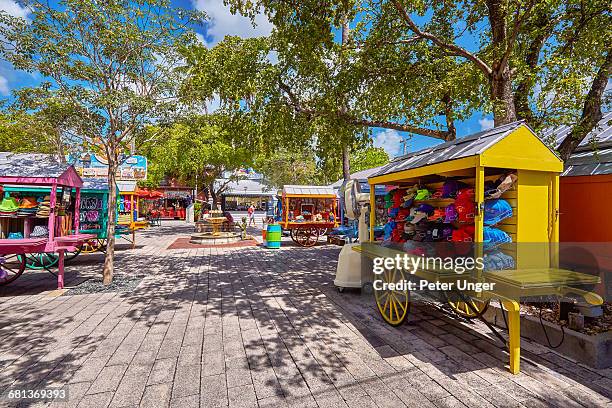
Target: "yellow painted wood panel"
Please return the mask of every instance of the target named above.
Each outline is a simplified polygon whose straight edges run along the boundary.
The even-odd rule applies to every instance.
[[[559,172],[563,171],[563,162],[534,134],[526,126],[521,126],[506,137],[484,151],[480,157],[480,164],[486,167],[497,167],[515,169]]]

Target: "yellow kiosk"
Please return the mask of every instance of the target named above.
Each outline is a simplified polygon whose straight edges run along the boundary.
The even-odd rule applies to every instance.
[[[473,190],[473,244],[470,244],[475,258],[483,255],[484,231],[485,185],[505,174],[516,175],[514,187],[499,196],[512,207],[512,216],[495,226],[513,240],[511,244],[502,245],[502,250],[514,258],[514,267],[508,270],[490,270],[476,267],[461,278],[472,283],[494,283],[494,289],[479,291],[461,291],[458,298],[447,298],[453,310],[463,317],[480,317],[491,299],[499,299],[507,312],[509,337],[510,371],[516,375],[520,369],[520,326],[519,301],[527,296],[580,296],[593,305],[604,302],[598,295],[576,287],[597,283],[600,277],[559,269],[555,250],[548,248],[558,242],[559,173],[563,170],[563,162],[523,122],[515,122],[397,158],[369,178],[370,192],[378,185],[391,185],[400,188],[412,188],[416,185],[425,186],[431,190],[440,189],[445,181],[454,180]],[[392,286],[384,285],[384,289],[374,289],[378,309],[386,322],[392,325],[400,325],[407,316],[409,308],[409,289],[391,290]],[[354,248],[368,258],[392,258],[407,253],[400,248],[374,241],[375,213],[371,212],[369,241]],[[438,267],[426,268],[415,270],[416,277],[431,282],[442,283],[457,280],[456,271],[449,272]],[[409,277],[407,272],[398,268],[382,273],[378,279],[385,283],[396,283]],[[436,196],[414,201],[411,205],[427,204],[431,207],[443,209],[455,200]],[[370,194],[370,208],[375,208],[375,195]]]
[[[138,192],[137,181],[118,181],[117,183],[119,190],[119,196],[117,201],[118,209],[117,224],[129,227],[129,229],[134,231],[140,229],[148,228],[148,222],[139,216],[139,208],[140,202]]]

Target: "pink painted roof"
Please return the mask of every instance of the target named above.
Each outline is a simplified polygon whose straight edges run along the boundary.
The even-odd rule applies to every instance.
[[[54,184],[71,187],[82,187],[83,183],[80,177],[72,165],[56,161],[53,155],[47,154],[16,153],[8,152],[0,152],[0,183],[27,184],[45,185]]]

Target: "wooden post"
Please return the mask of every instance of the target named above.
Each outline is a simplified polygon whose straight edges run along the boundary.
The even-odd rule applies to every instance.
[[[58,289],[63,289],[64,287],[64,260],[65,250],[63,249],[59,249],[58,252],[58,258],[59,256],[58,265],[58,272],[57,277]]]
[[[551,194],[552,196],[550,214],[551,220],[551,228],[550,247],[551,258],[550,260],[552,268],[559,268],[559,253],[560,249],[558,244],[559,240],[559,202],[560,180],[559,175],[555,173],[551,173],[552,182],[551,185]]]
[[[48,225],[49,233],[48,242],[51,243],[53,242],[55,235],[55,221],[56,213],[55,208],[56,202],[57,188],[57,184],[54,183],[52,186],[50,196],[50,209]]]
[[[519,312],[520,308],[518,302],[514,301],[502,301],[503,305],[506,309],[508,314],[508,322],[509,342],[508,346],[510,354],[509,368],[512,374],[518,374],[520,371],[520,314]]]
[[[80,188],[77,187],[76,190],[75,206],[74,215],[75,219],[74,220],[74,233],[77,234],[79,233],[80,221],[80,207],[81,193]]]
[[[375,189],[376,185],[370,183],[370,204],[369,227],[369,237],[371,243],[375,241],[374,231],[376,220],[376,202]]]

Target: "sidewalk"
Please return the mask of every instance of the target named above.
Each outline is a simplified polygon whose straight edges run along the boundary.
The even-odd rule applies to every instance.
[[[592,370],[565,359],[538,345],[523,340],[522,373],[513,377],[504,366],[508,357],[495,341],[482,335],[487,331],[478,324],[460,325],[431,306],[421,303],[413,305],[409,324],[394,329],[382,322],[371,299],[354,292],[338,293],[332,283],[340,248],[321,244],[312,248],[299,248],[286,241],[280,250],[268,250],[257,247],[234,249],[166,249],[176,238],[190,234],[192,228],[183,223],[171,222],[139,233],[137,249],[117,251],[117,274],[141,275],[145,277],[134,292],[60,296],[53,290],[55,279],[48,273],[27,271],[15,284],[0,288],[0,389],[69,385],[69,403],[52,403],[60,407],[285,407],[388,407],[599,407],[611,405],[612,370]],[[67,269],[68,287],[101,271],[100,255],[78,257]],[[250,233],[261,239],[260,228]]]

